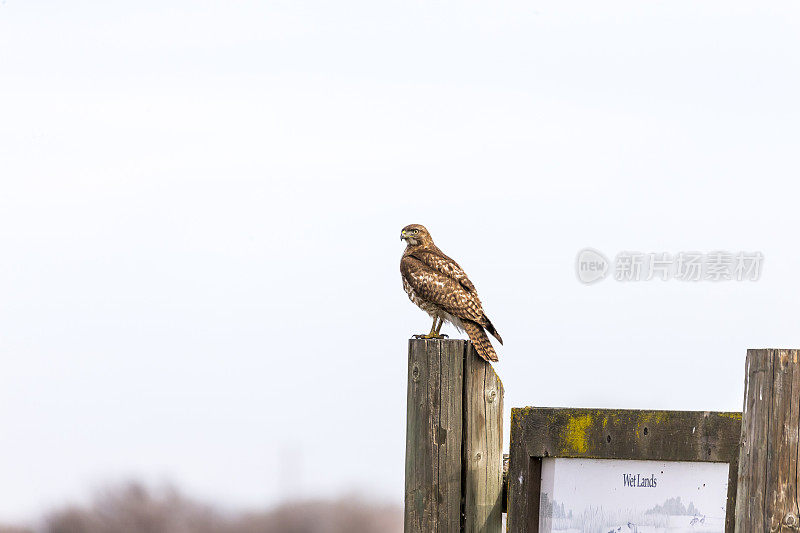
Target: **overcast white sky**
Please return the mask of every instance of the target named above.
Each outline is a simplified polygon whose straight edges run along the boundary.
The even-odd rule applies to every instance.
[[[722,410],[741,409],[745,350],[749,347],[800,347],[800,256],[798,194],[800,127],[800,9],[795,2],[436,2],[64,2],[1,0],[0,22],[0,520],[26,519],[55,504],[85,498],[96,486],[133,477],[151,482],[172,481],[190,493],[234,508],[269,505],[288,497],[330,495],[352,490],[400,503],[403,495],[407,337],[428,330],[430,320],[410,303],[401,289],[399,230],[408,223],[425,223],[441,248],[467,269],[506,345],[498,349],[507,408],[524,405]],[[574,256],[587,245],[605,252],[761,251],[766,259],[759,282],[578,283]]]

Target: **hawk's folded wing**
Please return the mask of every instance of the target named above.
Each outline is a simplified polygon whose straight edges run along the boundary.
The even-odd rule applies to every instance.
[[[416,257],[408,255],[401,260],[401,271],[403,278],[410,286],[417,296],[440,307],[452,315],[461,319],[482,323],[484,314],[479,300],[471,283],[464,275],[472,290],[468,289],[461,280],[446,274]],[[446,262],[442,261],[439,264],[447,268]],[[460,267],[450,260],[462,274]]]
[[[419,260],[431,269],[456,280],[468,291],[477,297],[477,292],[473,284],[469,279],[463,269],[454,260],[442,253],[434,253],[430,251],[416,251],[410,256]],[[479,308],[480,303],[478,299]]]

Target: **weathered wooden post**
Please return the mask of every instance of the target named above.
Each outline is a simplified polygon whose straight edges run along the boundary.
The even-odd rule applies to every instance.
[[[468,340],[433,340],[411,339],[409,343],[405,499],[405,531],[409,533],[454,532],[500,533],[502,525],[502,441],[503,386],[490,364],[479,358]]]
[[[798,362],[798,350],[776,349],[756,349],[747,351],[745,389],[738,480],[738,489],[735,522],[735,532],[740,533],[797,531],[800,527],[798,507],[798,445],[800,434],[800,366]]]
[[[460,532],[461,478],[461,449],[463,429],[463,376],[465,347],[463,341],[409,340],[405,490],[405,532]]]

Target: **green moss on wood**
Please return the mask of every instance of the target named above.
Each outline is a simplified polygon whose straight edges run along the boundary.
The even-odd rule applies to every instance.
[[[587,429],[593,426],[594,420],[592,414],[586,414],[581,416],[572,416],[568,417],[565,435],[565,441],[571,451],[583,454],[588,451],[588,440]]]

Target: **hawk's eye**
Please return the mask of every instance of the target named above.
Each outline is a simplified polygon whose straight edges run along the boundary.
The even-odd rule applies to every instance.
[[[412,232],[414,234],[416,234],[420,231],[417,229],[413,229]]]

